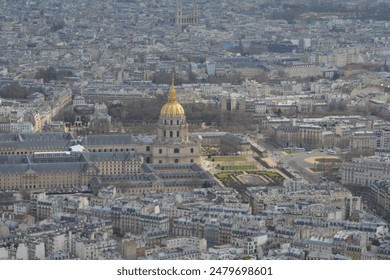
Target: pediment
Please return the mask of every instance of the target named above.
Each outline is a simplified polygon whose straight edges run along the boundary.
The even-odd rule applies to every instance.
[[[24,173],[28,175],[29,174],[36,174],[37,172],[30,168]]]

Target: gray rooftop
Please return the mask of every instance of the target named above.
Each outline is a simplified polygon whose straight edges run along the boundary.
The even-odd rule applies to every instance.
[[[91,135],[87,136],[82,140],[80,144],[86,147],[90,146],[111,145],[128,145],[135,144],[136,140],[133,135],[129,134],[124,134],[122,135]]]

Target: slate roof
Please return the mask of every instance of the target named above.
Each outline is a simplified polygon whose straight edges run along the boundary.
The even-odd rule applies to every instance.
[[[72,133],[58,133],[48,132],[46,133],[38,133],[10,134],[0,133],[0,150],[7,151],[12,151],[24,148],[32,150],[35,149],[45,149],[43,150],[52,149],[56,150],[61,149],[66,149],[75,143],[75,139]]]
[[[133,135],[129,134],[124,134],[122,135],[89,135],[84,138],[81,142],[80,144],[86,147],[91,146],[112,145],[125,145],[136,144],[136,140]]]
[[[99,153],[81,152],[71,152],[75,157],[53,158],[46,159],[44,158],[34,158],[34,155],[0,155],[0,174],[11,173],[22,173],[26,172],[30,169],[35,172],[40,173],[62,173],[82,171],[91,166],[95,166],[93,162],[102,161],[126,161],[132,159],[136,159],[140,156],[134,152],[103,152]]]

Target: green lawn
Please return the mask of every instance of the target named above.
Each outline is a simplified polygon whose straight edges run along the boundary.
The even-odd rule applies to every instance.
[[[258,175],[262,175],[266,177],[267,177],[273,181],[274,181],[275,184],[280,185],[283,183],[284,179],[280,174],[276,172],[264,171],[257,171],[252,173]]]
[[[258,172],[254,172],[254,174],[261,175],[265,175],[271,178],[283,178],[280,174],[276,172],[264,171],[256,171]]]
[[[222,183],[226,186],[233,180],[231,176],[233,176],[233,173],[227,172],[222,172],[224,173],[219,173],[215,175]]]
[[[263,175],[265,177],[269,180],[273,181],[276,185],[282,185],[284,180],[284,179],[279,173],[266,171],[248,171],[248,175],[249,174]],[[242,174],[242,172],[220,172],[222,173],[215,174],[215,177],[219,179],[223,184],[227,185],[233,181],[232,176],[236,176],[237,175]],[[250,168],[253,166],[243,166],[247,168],[250,167]],[[236,167],[241,167],[239,166],[233,166]]]
[[[343,161],[339,158],[315,158],[315,161],[322,163],[332,163],[341,162]]]
[[[220,166],[216,167],[216,169],[223,170],[230,170],[234,171],[243,170],[253,170],[257,169],[257,167],[250,165],[245,165],[241,166]]]
[[[250,173],[258,175],[261,175],[268,179],[272,181],[277,185],[282,185],[284,180],[283,176],[276,172],[266,171],[257,171],[253,172],[247,172]]]
[[[246,161],[246,158],[244,157],[211,157],[206,159],[209,161],[220,162],[239,161]]]
[[[222,180],[225,179],[230,178],[230,176],[234,173],[228,172],[221,172],[223,173],[219,173],[215,175],[218,179]]]
[[[324,170],[323,169],[313,168],[308,168],[313,172],[317,172],[315,173],[319,172],[323,172]]]

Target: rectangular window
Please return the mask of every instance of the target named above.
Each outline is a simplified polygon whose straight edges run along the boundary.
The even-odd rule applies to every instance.
[[[150,151],[150,146],[146,146],[146,151]]]
[[[192,147],[190,150],[191,153],[194,153],[194,149]]]
[[[162,149],[159,149],[159,154],[162,154]]]

